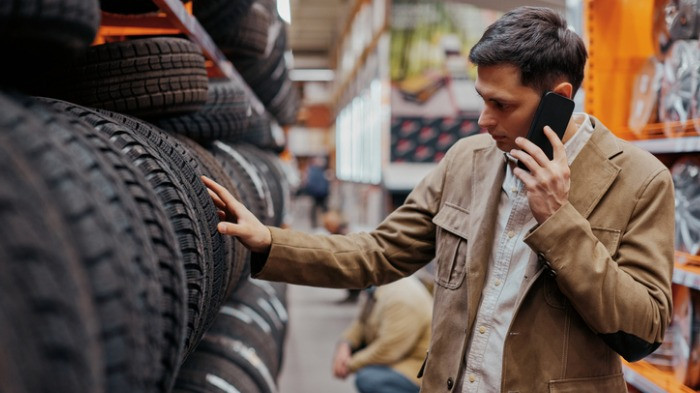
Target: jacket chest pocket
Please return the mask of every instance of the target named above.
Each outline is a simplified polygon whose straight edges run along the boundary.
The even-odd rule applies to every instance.
[[[440,286],[449,289],[457,289],[463,281],[465,276],[467,260],[468,242],[469,214],[467,210],[458,206],[448,202],[443,205],[442,209],[433,217],[432,222],[437,226],[436,231],[436,246],[437,268],[435,279],[436,283]]]

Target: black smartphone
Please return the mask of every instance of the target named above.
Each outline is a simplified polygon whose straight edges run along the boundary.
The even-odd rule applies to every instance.
[[[527,139],[539,146],[550,160],[553,158],[553,148],[544,132],[544,126],[550,126],[560,139],[562,139],[574,110],[575,104],[572,100],[551,91],[546,91],[543,96],[536,111],[527,136]],[[529,170],[522,162],[518,161],[518,166],[523,169],[529,171]]]

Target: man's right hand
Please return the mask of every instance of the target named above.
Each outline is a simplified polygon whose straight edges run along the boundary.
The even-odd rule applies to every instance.
[[[271,243],[271,235],[269,229],[256,218],[242,203],[235,199],[231,193],[225,188],[211,179],[205,176],[201,176],[202,181],[204,182],[213,201],[218,210],[217,213],[221,221],[217,227],[218,231],[223,234],[237,237],[244,246],[253,252],[260,253],[264,253],[269,250]]]
[[[334,358],[333,363],[333,373],[336,378],[345,379],[350,374],[348,366],[351,356],[351,350],[350,346],[347,342],[343,341],[338,344]]]

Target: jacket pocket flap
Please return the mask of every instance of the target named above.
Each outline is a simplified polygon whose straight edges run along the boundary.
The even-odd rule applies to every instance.
[[[469,223],[470,225],[469,216],[469,212],[463,208],[448,202],[447,201],[433,218],[432,222],[436,225],[452,233],[465,239],[469,238],[468,233]]]
[[[595,393],[608,392],[613,393],[626,391],[626,384],[622,373],[614,375],[588,378],[582,378],[563,380],[554,380],[549,382],[549,393]]]

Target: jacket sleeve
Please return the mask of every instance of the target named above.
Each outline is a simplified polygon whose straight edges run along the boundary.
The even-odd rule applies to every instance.
[[[359,351],[355,352],[351,358],[348,366],[351,372],[355,371],[368,365],[391,365],[405,358],[414,349],[425,329],[424,325],[417,323],[414,317],[414,310],[412,306],[404,301],[395,301],[377,305],[375,311],[381,314],[381,320],[376,339]]]
[[[587,324],[594,331],[613,349],[629,361],[636,361],[653,352],[660,344],[671,317],[671,283],[674,255],[674,201],[672,180],[668,171],[664,168],[653,173],[638,192],[629,197],[637,199],[627,226],[619,235],[619,246],[613,258],[607,249],[594,235],[588,221],[570,204],[565,205],[545,222],[531,232],[525,240],[528,245],[543,258],[555,277],[558,286]]]
[[[292,230],[269,227],[273,239],[268,255],[257,254],[252,258],[251,272],[254,277],[268,280],[315,286],[346,288],[364,288],[370,285],[381,285],[411,274],[434,258],[435,246],[435,227],[431,220],[439,208],[446,172],[452,156],[448,153],[434,170],[421,181],[409,195],[405,203],[391,214],[373,232],[342,235],[315,235]]]

